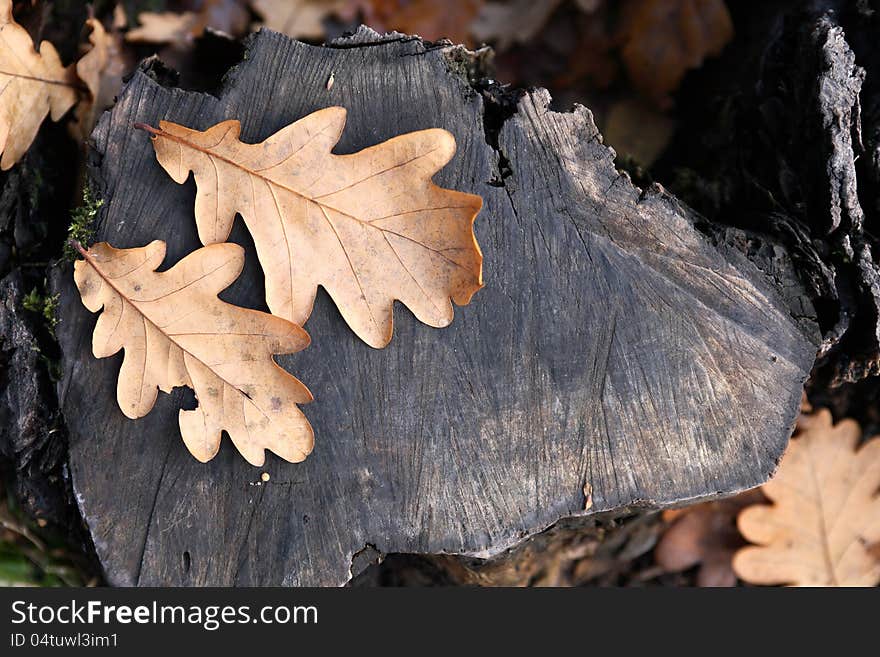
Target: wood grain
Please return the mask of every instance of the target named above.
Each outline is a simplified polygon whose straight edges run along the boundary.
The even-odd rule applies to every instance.
[[[660,507],[755,486],[768,478],[787,442],[817,341],[808,319],[794,319],[780,285],[727,245],[717,246],[694,227],[694,214],[658,187],[642,192],[617,172],[587,109],[552,113],[546,91],[527,92],[503,125],[467,79],[463,52],[396,35],[384,40],[364,29],[327,47],[311,47],[264,30],[249,43],[246,59],[228,75],[219,97],[164,87],[150,77],[151,65],[134,77],[95,131],[93,179],[104,197],[97,238],[127,249],[159,238],[169,243],[165,268],[199,246],[193,214],[195,184],[176,185],[157,164],[148,136],[131,126],[165,119],[201,130],[229,117],[242,120],[242,140],[256,143],[299,117],[332,104],[348,108],[348,121],[336,153],[350,153],[408,131],[440,126],[455,135],[458,153],[434,179],[438,185],[481,195],[485,204],[474,228],[484,253],[485,285],[442,331],[422,325],[398,304],[392,344],[378,352],[356,338],[322,290],[306,327],[313,339],[310,349],[278,360],[310,387],[317,401],[303,409],[315,429],[316,451],[301,465],[267,460],[268,483],[225,442],[216,458],[204,466],[187,454],[177,431],[177,407],[194,401],[181,390],[160,397],[152,413],[139,421],[127,420],[114,404],[118,361],[93,359],[88,346],[95,319],[80,304],[69,272],[60,277],[64,377],[58,389],[70,433],[71,473],[77,497],[110,583],[130,585],[336,585],[348,581],[352,556],[370,543],[380,551],[492,556],[566,517],[643,505]],[[256,255],[239,217],[231,237],[248,249],[244,274],[221,298],[263,310],[263,282]],[[585,492],[591,488],[592,506],[585,511]]]

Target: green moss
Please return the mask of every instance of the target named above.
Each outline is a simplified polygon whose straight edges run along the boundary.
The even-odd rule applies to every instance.
[[[42,312],[43,316],[53,329],[58,323],[57,311],[58,309],[60,294],[56,292],[56,294],[45,297]]]
[[[24,297],[22,305],[27,310],[33,312],[41,312],[43,299],[35,287],[31,292]]]
[[[50,329],[54,329],[58,322],[56,314],[58,308],[59,298],[59,294],[51,295],[42,294],[37,288],[35,288],[23,298],[22,303],[23,307],[27,310],[41,315],[46,321]]]
[[[59,294],[49,295],[37,288],[35,288],[22,299],[23,308],[40,316],[44,321],[45,325],[52,340],[56,340],[55,329],[59,322],[57,314],[60,296]],[[33,348],[45,366],[51,380],[58,382],[61,378],[62,373],[60,361],[46,354],[36,343]],[[47,284],[44,280],[43,287]]]
[[[94,225],[98,212],[104,202],[96,196],[90,186],[86,185],[83,190],[82,205],[71,212],[71,222],[68,229],[68,240],[64,248],[64,256],[71,260],[76,259],[77,253],[71,242],[76,241],[86,246],[93,239],[95,230]]]

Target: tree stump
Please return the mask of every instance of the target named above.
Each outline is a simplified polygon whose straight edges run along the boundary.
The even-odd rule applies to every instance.
[[[443,331],[420,324],[401,305],[396,308],[394,339],[385,350],[374,350],[356,338],[322,290],[306,327],[314,342],[305,352],[276,359],[308,384],[317,401],[302,408],[315,429],[316,449],[302,464],[288,464],[270,454],[263,470],[248,465],[226,439],[217,457],[205,465],[193,460],[179,438],[177,408],[198,403],[184,390],[161,396],[149,416],[128,421],[117,407],[115,391],[121,355],[97,361],[90,353],[95,317],[81,305],[69,267],[58,276],[64,376],[58,394],[70,434],[70,467],[75,493],[109,582],[118,585],[339,585],[353,577],[353,557],[370,545],[377,551],[491,557],[566,518],[639,507],[660,508],[755,487],[771,475],[789,437],[818,341],[809,303],[802,297],[780,250],[757,267],[730,241],[699,230],[697,216],[657,185],[642,192],[616,169],[587,108],[553,113],[545,90],[513,94],[479,81],[479,56],[459,48],[395,34],[382,37],[364,28],[353,36],[316,48],[264,30],[248,42],[245,60],[229,73],[218,96],[175,89],[154,61],[141,67],[94,133],[93,181],[103,199],[96,239],[131,248],[159,238],[169,243],[165,268],[199,246],[193,212],[195,184],[178,185],[160,168],[147,135],[132,126],[166,119],[201,130],[228,117],[241,119],[243,141],[256,142],[310,112],[336,104],[348,109],[348,123],[335,153],[353,152],[411,130],[442,126],[456,135],[456,157],[434,178],[440,185],[483,196],[475,231],[485,257],[485,286]],[[233,303],[263,309],[263,279],[252,244],[239,217],[231,239],[247,248],[243,277],[220,296]]]

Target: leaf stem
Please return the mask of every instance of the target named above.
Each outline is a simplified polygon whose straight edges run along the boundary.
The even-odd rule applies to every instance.
[[[154,136],[159,136],[157,135],[163,134],[163,130],[155,128],[147,124],[137,122],[132,125],[136,129],[145,131]]]
[[[79,241],[75,239],[71,238],[68,241],[69,244],[85,258],[88,260],[89,258],[87,251]]]

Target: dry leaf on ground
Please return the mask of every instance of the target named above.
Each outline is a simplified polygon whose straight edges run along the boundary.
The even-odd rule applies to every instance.
[[[86,86],[89,92],[88,96],[81,99],[75,110],[76,122],[71,128],[78,139],[83,140],[88,138],[99,114],[112,105],[116,96],[122,85],[122,78],[126,67],[122,52],[121,39],[119,33],[107,33],[101,22],[94,18],[89,18],[86,23],[92,30],[89,36],[91,49],[76,62],[76,73]]]
[[[669,94],[678,87],[687,70],[700,66],[706,56],[716,56],[733,37],[733,22],[723,0],[629,0],[623,7],[620,34],[623,43],[621,55],[634,86],[649,98],[662,105],[669,104]]]
[[[145,416],[154,406],[159,389],[169,393],[176,386],[188,386],[194,389],[200,406],[179,412],[180,433],[188,449],[199,461],[205,462],[216,456],[224,429],[245,459],[257,467],[265,462],[265,448],[292,462],[303,461],[313,448],[313,432],[297,405],[313,399],[305,386],[275,363],[272,355],[299,352],[309,344],[309,336],[299,327],[281,318],[228,304],[216,295],[236,280],[244,264],[244,249],[228,242],[205,247],[193,252],[165,272],[155,272],[165,257],[165,242],[155,241],[144,247],[118,250],[103,242],[81,252],[85,260],[76,261],[74,276],[85,306],[94,313],[103,308],[93,334],[93,353],[99,359],[126,350],[118,378],[117,399],[122,412],[131,419]]]
[[[237,212],[241,214],[253,238],[266,279],[267,302],[272,313],[302,325],[310,315],[318,285],[325,287],[354,332],[373,347],[385,347],[392,337],[393,301],[402,301],[422,323],[445,328],[453,319],[451,299],[464,306],[482,285],[482,258],[472,227],[482,203],[480,196],[439,188],[430,178],[451,159],[455,150],[454,136],[439,128],[405,134],[348,156],[331,154],[345,126],[346,110],[333,106],[316,112],[286,127],[257,145],[239,141],[240,124],[236,119],[223,122],[201,132],[162,120],[159,130],[139,125],[152,133],[158,161],[175,181],[183,184],[193,170],[197,186],[195,213],[200,239],[205,245],[226,240]]]
[[[536,2],[532,0],[515,0],[507,3],[491,2],[482,7],[471,26],[471,32],[477,41],[486,43],[491,42],[498,51],[505,50],[515,44],[525,43],[533,39],[543,28],[546,22],[561,4],[562,0],[547,0],[543,2]]]
[[[248,28],[249,18],[247,10],[236,0],[204,0],[195,11],[175,12],[143,12],[137,15],[139,26],[129,31],[124,38],[128,41],[135,43],[167,43],[179,48],[185,48],[202,35],[207,27],[234,36],[244,33]]]
[[[395,30],[408,34],[415,34],[432,41],[447,38],[454,43],[471,44],[471,26],[485,0],[462,0],[452,3],[445,3],[434,0],[361,0],[354,3],[360,8],[365,23],[379,31]]]
[[[323,22],[329,17],[341,12],[348,16],[353,14],[351,0],[251,0],[251,5],[257,14],[262,17],[265,27],[295,38],[319,39],[325,36],[326,31]]]
[[[111,25],[114,30],[124,30],[128,25],[128,19],[126,9],[122,3],[117,3],[114,8],[112,18]]]
[[[611,15],[615,13],[605,5],[599,3],[589,11],[585,10],[578,16],[576,29],[580,35],[576,46],[571,49],[565,61],[565,66],[554,78],[552,82],[555,86],[562,88],[577,87],[588,81],[589,85],[599,89],[604,89],[610,86],[618,76],[620,67],[616,51],[618,44],[609,25],[612,21]]]
[[[193,12],[184,12],[180,13],[170,12],[157,13],[153,12],[143,12],[138,15],[139,26],[128,31],[125,36],[126,41],[134,43],[168,43],[181,48],[186,47],[204,32],[205,24],[199,15]]]
[[[775,475],[761,490],[774,504],[750,506],[739,514],[738,524],[743,536],[756,545],[743,548],[735,556],[733,564],[738,577],[755,584],[782,584],[812,586],[873,586],[880,583],[880,559],[877,552],[880,538],[880,438],[875,437],[858,448],[861,430],[856,421],[845,419],[834,426],[829,410],[821,409],[814,414],[802,416],[799,425],[800,432],[791,442]]]
[[[613,147],[618,154],[631,157],[641,166],[650,167],[665,150],[675,130],[675,122],[671,117],[652,106],[631,98],[626,98],[611,104],[607,112],[602,130],[605,143]]]
[[[685,571],[699,564],[696,585],[707,587],[734,586],[737,580],[731,564],[734,553],[745,544],[736,527],[736,517],[741,508],[764,500],[760,492],[752,490],[727,499],[702,503],[679,510],[664,512],[664,519],[673,522],[662,536],[655,549],[655,558],[658,565],[666,572],[672,573]]]
[[[53,121],[57,121],[76,103],[78,96],[78,83],[72,66],[63,67],[56,49],[47,41],[41,42],[39,53],[35,50],[33,41],[27,31],[13,20],[11,0],[0,0],[0,149],[3,153],[0,162],[0,169],[8,170],[24,155],[36,136],[42,121],[49,114]]]
[[[245,6],[244,0],[202,0],[200,13],[204,18],[206,26],[232,36],[242,35],[247,32],[251,21],[251,16]]]

